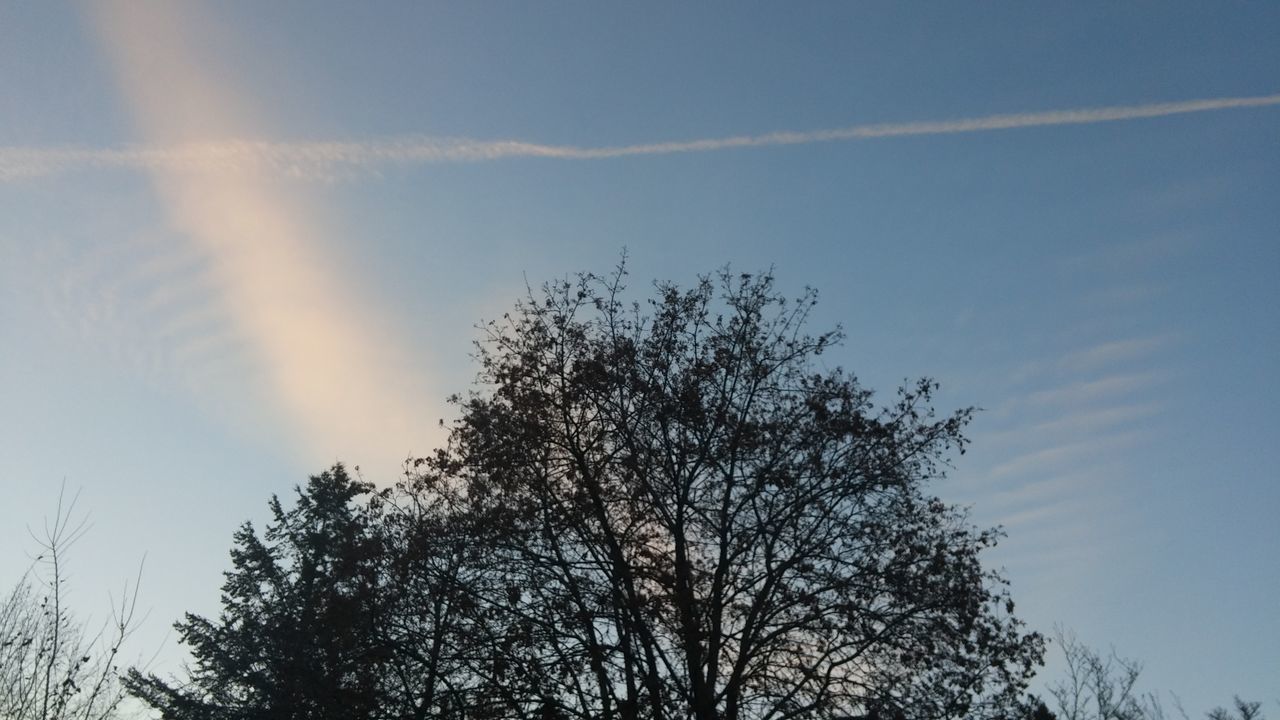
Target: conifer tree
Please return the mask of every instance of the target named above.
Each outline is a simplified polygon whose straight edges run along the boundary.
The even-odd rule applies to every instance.
[[[216,620],[190,614],[176,624],[181,642],[189,647],[194,661],[185,680],[170,680],[133,671],[128,678],[129,690],[171,720],[224,720],[374,717],[381,703],[381,679],[390,655],[382,633],[384,557],[375,519],[381,505],[371,485],[352,478],[339,464],[298,488],[295,506],[287,510],[276,496],[270,502],[271,522],[261,535],[247,522],[234,535],[231,566],[222,588],[222,613]]]

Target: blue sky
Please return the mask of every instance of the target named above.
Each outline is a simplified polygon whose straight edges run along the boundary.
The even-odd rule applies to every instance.
[[[233,528],[263,514],[266,499],[341,458],[381,483],[394,479],[401,458],[436,444],[446,395],[468,387],[474,323],[500,314],[531,282],[613,266],[625,246],[637,294],[654,278],[685,280],[728,263],[743,271],[773,267],[784,290],[820,289],[816,329],[842,322],[849,339],[831,358],[886,394],[906,378],[929,374],[944,383],[943,405],[984,407],[972,428],[973,447],[936,491],[971,506],[977,523],[1004,523],[1009,537],[990,561],[1007,569],[1022,615],[1043,631],[1060,622],[1091,644],[1145,660],[1148,689],[1177,692],[1194,715],[1237,694],[1273,703],[1280,659],[1277,368],[1280,357],[1280,98],[1280,7],[1268,3],[680,4],[386,3],[370,8],[308,2],[16,4],[0,8],[0,476],[1,582],[23,568],[27,525],[52,509],[60,481],[81,489],[95,526],[75,554],[74,590],[88,613],[147,555],[142,602],[153,610],[139,641],[168,670],[180,657],[165,629],[183,611],[213,612]],[[886,125],[917,135],[821,141],[807,132]],[[722,148],[724,139],[781,132],[797,143]],[[1243,98],[1259,106],[1165,109],[1156,104]],[[994,116],[1006,128],[957,133],[953,121]],[[632,155],[590,157],[591,149],[659,145]],[[1119,106],[1119,121],[1062,112]],[[665,145],[703,140],[716,150]]]

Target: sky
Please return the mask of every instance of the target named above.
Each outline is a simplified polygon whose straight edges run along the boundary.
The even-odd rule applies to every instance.
[[[95,618],[145,558],[140,603],[150,613],[134,644],[163,674],[183,658],[168,627],[186,611],[214,614],[233,529],[266,515],[266,501],[341,459],[378,484],[395,482],[403,459],[438,445],[449,395],[469,388],[476,323],[499,316],[532,285],[581,271],[608,272],[625,252],[635,298],[659,279],[686,283],[714,269],[772,270],[784,292],[820,291],[814,331],[842,324],[848,341],[826,357],[887,397],[908,378],[937,378],[942,408],[978,406],[970,449],[932,489],[1008,535],[987,562],[1006,571],[1021,615],[1037,630],[1066,627],[1092,646],[1142,660],[1147,690],[1176,693],[1193,717],[1240,694],[1280,718],[1280,522],[1280,422],[1280,202],[1280,6],[1272,3],[585,3],[103,2],[0,4],[0,549],[0,586],[16,581],[64,482],[93,524],[72,555],[71,590],[84,615]]]

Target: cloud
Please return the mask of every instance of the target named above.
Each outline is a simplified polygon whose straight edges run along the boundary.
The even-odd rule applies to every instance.
[[[1105,537],[1132,532],[1136,508],[1128,495],[1131,479],[1143,472],[1136,460],[1150,442],[1160,434],[1160,418],[1168,403],[1157,394],[1161,384],[1175,377],[1161,353],[1182,336],[1174,332],[1147,332],[1063,347],[1056,341],[1054,351],[1026,363],[1007,375],[1010,389],[1021,386],[989,415],[996,427],[975,435],[974,467],[963,473],[960,490],[978,507],[983,522],[999,523],[1017,535],[1018,552],[1000,557],[1028,568],[1066,552],[1083,572],[1104,555]]]
[[[518,140],[486,140],[424,136],[407,136],[364,141],[278,142],[246,140],[204,141],[190,139],[169,144],[103,149],[76,147],[0,147],[0,181],[94,168],[112,168],[208,172],[251,171],[292,177],[329,179],[346,174],[390,166],[491,161],[512,158],[539,158],[563,160],[599,160],[626,157],[711,152],[741,148],[751,148],[917,136],[930,136],[1041,127],[1125,121],[1184,114],[1280,105],[1280,94],[1214,98],[1174,102],[995,115],[947,120],[860,125],[814,131],[789,131],[678,141],[593,147],[542,144]]]
[[[1105,433],[1122,426],[1157,415],[1164,408],[1158,402],[1122,404],[1100,408],[1091,407],[1060,415],[1054,415],[1051,419],[1028,425],[1019,425],[1010,429],[985,433],[980,437],[983,444],[1008,446],[1013,445],[1043,443],[1052,438],[1093,436]]]
[[[1167,293],[1169,289],[1167,285],[1153,282],[1146,283],[1131,282],[1127,284],[1110,286],[1089,291],[1080,296],[1078,301],[1080,305],[1094,312],[1100,311],[1112,312],[1127,310],[1146,303]]]
[[[992,493],[985,501],[985,507],[1015,512],[1028,507],[1038,507],[1063,498],[1100,495],[1105,486],[1116,478],[1124,476],[1121,464],[1114,462],[1098,462],[1065,472],[1051,474],[1045,477]]]
[[[1003,462],[991,468],[986,474],[987,479],[993,481],[1011,477],[1020,479],[1032,477],[1041,477],[1062,471],[1063,467],[1079,467],[1088,465],[1108,456],[1114,451],[1128,449],[1144,437],[1142,432],[1130,430],[1091,437],[1087,439],[1037,449]]]
[[[1055,358],[1041,358],[1023,362],[1007,374],[1013,382],[1020,384],[1039,377],[1059,377],[1065,375],[1073,375],[1143,358],[1173,343],[1179,337],[1174,332],[1155,335],[1110,340],[1076,350],[1069,351]]]
[[[339,458],[389,471],[413,451],[423,452],[433,440],[435,407],[428,402],[422,371],[409,366],[407,352],[390,333],[380,311],[365,304],[341,270],[341,260],[323,249],[324,228],[314,220],[318,210],[303,197],[286,191],[257,159],[266,148],[258,145],[190,143],[191,138],[253,131],[252,113],[229,83],[220,82],[192,52],[186,34],[208,24],[189,15],[195,8],[150,3],[106,2],[95,5],[94,22],[140,129],[159,143],[156,148],[95,154],[55,153],[46,160],[56,168],[85,163],[134,167],[150,172],[174,230],[189,241],[208,265],[199,270],[209,278],[207,303],[218,311],[189,306],[176,315],[172,329],[181,339],[180,358],[195,356],[214,360],[242,344],[268,395],[252,400],[284,420],[309,463],[324,463]],[[158,260],[148,271],[162,274],[181,270]],[[178,297],[165,291],[149,297],[163,307]],[[21,167],[30,169],[40,159],[27,155]],[[239,389],[248,395],[254,390],[246,381]],[[227,322],[207,322],[222,312]]]
[[[1145,372],[1124,374],[1114,374],[1096,379],[1076,382],[1061,386],[1029,393],[1025,400],[1027,404],[1034,406],[1078,405],[1096,401],[1103,401],[1136,392],[1168,379],[1168,373],[1153,370]]]
[[[1175,257],[1185,253],[1196,245],[1196,235],[1187,231],[1177,231],[1129,241],[1111,244],[1091,249],[1077,255],[1062,259],[1062,270],[1071,273],[1083,272],[1091,275],[1103,271],[1117,271],[1130,276],[1134,269],[1150,267],[1153,263]]]
[[[1064,369],[1078,372],[1135,359],[1167,346],[1176,338],[1173,334],[1159,335],[1110,341],[1077,351],[1073,352],[1062,358],[1060,364]]]

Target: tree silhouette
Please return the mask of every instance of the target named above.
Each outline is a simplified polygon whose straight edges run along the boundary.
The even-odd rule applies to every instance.
[[[376,524],[379,502],[357,502],[373,493],[371,485],[352,479],[341,465],[315,477],[297,491],[296,507],[286,510],[275,496],[270,503],[272,520],[261,537],[248,522],[235,533],[232,563],[222,589],[222,614],[216,621],[190,614],[175,626],[195,660],[187,679],[173,682],[132,670],[127,680],[130,691],[169,718],[331,718],[376,717],[384,698],[384,679],[390,659],[383,631],[385,558]]]
[[[663,284],[648,306],[622,303],[622,270],[606,280],[585,276],[545,288],[488,328],[479,348],[480,375],[472,393],[454,398],[460,412],[445,448],[412,462],[398,488],[378,492],[337,466],[300,488],[293,509],[271,500],[272,520],[262,537],[248,524],[237,531],[219,619],[189,615],[177,626],[195,661],[181,680],[131,672],[129,690],[172,720],[251,718],[426,718],[598,720],[776,720],[855,717],[906,720],[1029,716],[1022,692],[1043,651],[1043,640],[1015,619],[1003,579],[979,562],[999,534],[970,526],[963,513],[925,492],[954,451],[963,451],[968,410],[938,417],[930,406],[934,383],[919,381],[881,407],[854,378],[816,363],[841,334],[805,334],[812,293],[790,303],[776,294],[771,277],[722,274],[685,290]]]
[[[1168,716],[1159,695],[1154,692],[1142,692],[1137,688],[1143,665],[1137,660],[1122,657],[1112,650],[1107,655],[1089,647],[1068,631],[1058,627],[1055,639],[1065,662],[1064,674],[1047,687],[1057,706],[1056,717],[1066,720],[1165,720]],[[1234,711],[1218,707],[1206,713],[1208,720],[1264,720],[1260,703],[1243,700],[1237,695],[1234,699]],[[1177,713],[1184,720],[1191,720],[1177,696],[1171,693]]]
[[[1237,696],[1233,698],[1234,711],[1219,707],[1215,708],[1208,713],[1209,720],[1264,720],[1261,711],[1261,703],[1256,701],[1246,701]]]
[[[118,673],[119,654],[136,627],[137,581],[126,585],[112,603],[111,614],[95,632],[76,618],[68,603],[67,554],[88,530],[87,517],[76,513],[77,495],[68,498],[63,488],[53,517],[46,520],[40,532],[31,531],[40,552],[33,565],[0,602],[0,718],[7,720],[101,720],[112,716],[126,695]]]
[[[1051,711],[1045,703],[1037,698],[1035,698],[1033,703],[1034,707],[1031,716],[1031,720],[1057,720],[1057,716]]]
[[[1057,715],[1064,720],[1142,720],[1159,714],[1155,697],[1139,693],[1137,684],[1143,666],[1138,661],[1121,657],[1113,651],[1109,656],[1098,653],[1077,640],[1075,636],[1059,629],[1055,636],[1065,661],[1065,675],[1048,688],[1058,707]]]
[[[980,553],[995,543],[998,533],[973,528],[960,511],[925,493],[926,482],[941,475],[948,450],[963,450],[968,410],[937,418],[929,403],[936,386],[927,380],[904,389],[884,408],[872,404],[872,393],[839,370],[819,370],[814,359],[841,338],[838,331],[809,337],[804,327],[814,296],[788,303],[775,292],[772,277],[722,274],[686,290],[664,284],[647,307],[621,302],[622,270],[606,280],[585,276],[546,287],[489,328],[478,349],[481,369],[476,391],[456,400],[462,413],[446,450],[417,462],[417,490],[446,505],[484,555],[467,586],[486,647],[473,649],[474,699],[485,698],[486,711],[516,717],[778,720],[795,717],[835,718],[876,713],[916,718],[987,717],[1028,713],[1018,699],[1042,653],[1042,639],[1013,618],[1003,579],[981,567]]]

